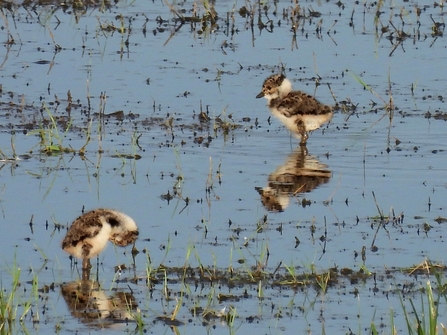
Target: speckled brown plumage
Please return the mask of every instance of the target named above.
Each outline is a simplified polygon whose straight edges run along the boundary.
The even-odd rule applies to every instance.
[[[129,232],[117,233],[112,233],[110,236],[109,240],[116,245],[119,246],[123,247],[128,245],[132,243],[136,240],[138,235],[138,231],[127,231]]]
[[[83,243],[86,239],[96,237],[103,226],[102,222],[96,219],[98,215],[98,211],[91,211],[77,218],[72,224],[65,237],[62,242],[62,249],[66,250],[73,247],[76,247],[78,243]],[[86,242],[82,248],[82,252],[83,258],[87,258],[92,245]]]
[[[136,241],[138,234],[138,228],[134,220],[125,214],[114,210],[100,208],[86,213],[77,218],[72,224],[62,242],[62,249],[72,255],[85,261],[99,254],[105,247],[108,240],[119,246],[125,246]]]
[[[265,97],[268,101],[268,107],[274,116],[278,118],[291,132],[301,139],[301,145],[305,145],[308,137],[308,132],[318,129],[321,125],[329,121],[333,115],[331,107],[323,104],[310,95],[300,91],[292,91],[292,84],[283,74],[277,74],[269,77],[265,80],[261,91],[255,98]]]
[[[281,112],[284,116],[289,117],[296,115],[326,115],[332,113],[331,107],[321,104],[320,102],[310,95],[300,91],[293,91],[286,95],[285,97],[281,98],[280,97],[273,99],[269,102],[269,108],[274,108]]]

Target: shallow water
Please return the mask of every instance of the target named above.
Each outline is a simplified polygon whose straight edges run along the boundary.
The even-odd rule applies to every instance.
[[[108,206],[130,214],[141,227],[134,267],[130,249],[107,248],[93,269],[103,291],[93,282],[95,297],[132,296],[143,317],[145,331],[158,332],[169,330],[157,317],[171,314],[179,300],[165,301],[166,289],[183,302],[176,319],[184,323],[174,330],[183,334],[205,330],[213,334],[253,332],[276,333],[302,328],[309,332],[367,332],[372,320],[389,328],[390,309],[395,309],[397,329],[406,329],[398,293],[418,300],[417,288],[425,287],[425,276],[407,276],[402,270],[427,259],[444,264],[444,225],[433,220],[445,216],[446,181],[445,110],[443,61],[446,45],[442,25],[437,37],[432,35],[434,22],[442,22],[444,8],[426,5],[418,18],[414,2],[384,2],[377,31],[374,19],[378,8],[372,3],[339,6],[334,2],[305,2],[301,9],[321,11],[321,17],[301,18],[294,46],[290,20],[273,14],[273,2],[266,14],[256,6],[253,32],[248,18],[241,17],[237,10],[252,3],[216,2],[219,26],[199,34],[199,26],[173,24],[176,17],[164,2],[121,2],[105,10],[90,5],[85,12],[46,4],[3,7],[3,53],[0,71],[2,90],[0,114],[2,152],[7,159],[16,153],[21,160],[4,162],[1,169],[0,224],[4,227],[1,278],[4,291],[9,290],[14,259],[21,270],[20,304],[31,299],[31,311],[26,315],[24,327],[42,332],[57,329],[60,333],[100,331],[101,327],[116,329],[116,333],[134,332],[135,322],[103,322],[98,316],[89,321],[72,312],[62,292],[81,276],[59,246],[68,225],[85,209]],[[266,77],[277,70],[281,61],[295,88],[305,90],[327,104],[347,102],[347,108],[337,110],[331,123],[311,134],[304,158],[294,138],[268,113],[264,100],[254,99]],[[316,285],[278,284],[269,275],[237,281],[234,287],[221,278],[211,282],[193,277],[183,285],[175,273],[152,273],[160,266],[234,270],[247,276],[261,263],[263,272],[286,276],[293,267],[298,274],[326,273],[330,267],[362,269],[361,248],[366,247],[365,268],[377,274],[357,281],[341,274],[323,295]],[[275,172],[304,163],[327,170],[325,180],[305,194],[282,193],[283,212],[273,212],[264,207],[258,190],[266,187]],[[41,129],[48,144],[50,134],[65,147],[81,150],[90,134],[84,157],[71,153],[44,155],[37,130]],[[232,326],[218,318],[209,321],[188,311],[193,306],[218,310],[234,306],[237,317]],[[118,15],[124,16],[125,35],[100,29],[100,24],[121,25]],[[226,13],[234,10],[236,34],[226,33]],[[378,229],[379,210],[392,218],[386,227]],[[273,32],[257,28],[258,15],[264,23],[272,18]],[[31,279],[38,277],[39,299],[32,298]],[[395,107],[391,120],[384,108],[391,96]],[[184,1],[173,7],[186,9],[185,17],[195,4]],[[227,134],[214,119],[218,116],[231,126]],[[278,2],[277,14],[292,8],[288,2]],[[121,263],[132,269],[117,275],[114,268]],[[208,112],[211,122],[199,122],[199,111]],[[99,112],[110,114],[123,110],[123,116],[98,117]],[[225,301],[218,300],[218,293],[237,296]],[[52,129],[51,116],[59,123],[57,135]],[[403,31],[410,35],[399,43],[396,37]],[[199,18],[205,14],[203,4],[197,3]],[[168,202],[165,196],[168,192],[179,194]],[[8,30],[16,44],[7,45]],[[71,111],[67,111],[69,90],[72,97]],[[439,310],[442,320],[446,311],[443,303]],[[403,222],[391,221],[403,213]],[[147,285],[147,276],[159,278]],[[379,35],[383,24],[390,30]],[[365,90],[361,80],[376,93]],[[56,54],[54,42],[62,48]],[[424,223],[432,227],[425,233]]]

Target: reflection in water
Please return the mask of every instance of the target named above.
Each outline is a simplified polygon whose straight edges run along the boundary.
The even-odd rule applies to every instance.
[[[321,184],[326,183],[330,180],[332,174],[327,165],[320,163],[316,157],[308,155],[307,148],[302,146],[289,155],[285,163],[277,168],[274,172],[269,175],[267,186],[263,188],[256,188],[261,196],[261,202],[267,210],[276,212],[281,211],[288,207],[291,196],[301,193],[306,193],[310,192]]]
[[[132,294],[124,291],[116,291],[108,297],[97,281],[84,280],[82,281],[74,281],[61,285],[61,293],[72,315],[84,323],[91,327],[102,328],[113,328],[122,323],[134,320],[131,312],[137,310],[137,305]]]

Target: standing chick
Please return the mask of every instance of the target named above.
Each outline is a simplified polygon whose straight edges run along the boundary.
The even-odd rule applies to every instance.
[[[323,124],[327,122],[332,118],[333,114],[331,107],[323,104],[310,95],[300,91],[292,91],[292,84],[283,74],[276,74],[270,76],[265,80],[261,91],[255,98],[265,97],[268,101],[268,107],[273,115],[279,119],[295,136],[301,139],[300,145],[305,146],[308,138],[308,132],[318,129]]]
[[[90,259],[98,255],[106,247],[108,239],[116,245],[123,247],[135,242],[139,234],[137,225],[133,219],[127,215],[118,211],[99,208],[86,213],[77,218],[72,224],[62,242],[62,249],[73,256],[83,260],[83,269],[90,269]]]

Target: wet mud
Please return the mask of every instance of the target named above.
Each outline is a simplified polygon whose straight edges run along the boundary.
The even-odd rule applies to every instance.
[[[445,316],[445,278],[446,118],[443,65],[446,45],[443,2],[424,5],[413,2],[249,2],[242,3],[205,1],[89,2],[2,2],[2,52],[0,56],[0,146],[2,253],[0,311],[1,333],[86,332],[140,333],[173,331],[177,333],[277,333],[303,331],[310,333],[375,333],[376,327],[387,333],[421,327],[417,317],[433,293],[438,309],[438,324]],[[138,223],[139,235],[135,245],[120,249],[110,246],[93,260],[90,274],[82,276],[81,263],[65,255],[60,246],[70,223],[84,211],[101,207],[114,208],[130,214]],[[265,78],[275,73],[283,73],[297,88],[333,108],[332,121],[311,132],[303,147],[270,112],[264,100],[256,99]]]

